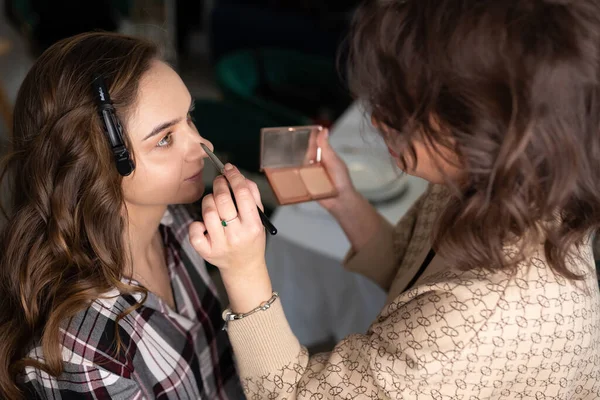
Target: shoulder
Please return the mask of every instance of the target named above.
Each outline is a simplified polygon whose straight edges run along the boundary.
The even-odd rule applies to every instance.
[[[448,202],[451,197],[451,190],[443,185],[430,183],[425,190],[413,204],[405,216],[397,223],[397,227],[404,225],[405,219],[413,219],[419,223],[426,221],[430,224],[439,214],[448,203]]]
[[[565,278],[553,271],[546,259],[543,245],[529,250],[526,257],[519,262],[515,271],[490,271],[482,267],[463,271],[459,266],[454,266],[437,253],[428,267],[412,289],[399,294],[393,302],[395,308],[417,299],[422,303],[423,298],[438,300],[436,296],[428,297],[432,293],[443,294],[443,298],[447,301],[472,301],[472,305],[480,305],[486,302],[491,309],[503,298],[546,296],[556,296],[567,291],[581,291],[591,294],[598,292],[595,282],[596,276],[592,252],[591,243],[588,242],[573,250],[568,260],[568,266],[571,271],[584,276],[583,281],[573,281]],[[506,246],[504,251],[508,258],[516,257],[523,251],[515,246]],[[481,310],[471,307],[473,311],[481,313]]]
[[[60,330],[60,341],[62,362],[73,367],[92,368],[100,367],[108,372],[124,377],[129,378],[134,369],[132,362],[137,351],[137,343],[140,337],[136,332],[136,326],[149,318],[143,305],[123,317],[119,318],[124,311],[142,301],[142,294],[128,295],[122,295],[115,289],[101,298],[95,300],[88,306],[64,322]],[[46,362],[40,342],[36,342],[27,355],[32,359],[42,362]],[[116,339],[117,331],[122,345],[117,353]],[[29,375],[34,372],[28,371]]]
[[[451,197],[451,193],[449,189],[442,185],[436,184],[429,184],[426,189],[414,203],[404,216],[396,225],[393,229],[393,247],[395,256],[401,260],[400,267],[397,272],[403,276],[407,273],[414,270],[420,254],[427,248],[431,247],[431,242],[433,229],[440,214],[448,203]],[[393,281],[397,281],[402,276],[396,276]]]
[[[429,215],[437,215],[448,203],[451,197],[452,193],[451,189],[444,185],[438,184],[429,184],[429,185],[423,196],[421,200],[421,209],[419,213]]]
[[[445,185],[439,184],[429,183],[426,189],[420,199],[422,204],[439,204],[443,205],[448,199],[451,195],[451,189]]]
[[[423,274],[411,288],[396,295],[384,308],[377,321],[389,323],[389,318],[394,316],[393,321],[401,321],[405,324],[431,329],[448,327],[454,324],[461,324],[467,319],[473,324],[481,324],[491,315],[504,291],[509,283],[510,276],[504,272],[492,274],[487,271],[474,269],[467,271],[463,271],[449,267],[440,256],[436,255]]]
[[[460,351],[471,341],[480,341],[495,335],[493,331],[502,332],[503,339],[516,338],[526,335],[554,332],[561,324],[565,330],[568,324],[573,330],[582,328],[582,324],[589,325],[591,318],[600,326],[600,314],[592,316],[589,310],[600,310],[600,293],[597,286],[590,244],[582,247],[570,262],[573,271],[586,274],[583,281],[571,281],[554,273],[545,259],[543,248],[533,250],[530,255],[520,263],[516,273],[505,271],[491,272],[481,268],[464,271],[451,266],[437,255],[414,287],[399,294],[385,306],[373,327],[381,333],[402,334],[414,338],[417,347],[434,351]],[[600,327],[596,332],[600,336]]]
[[[28,367],[23,375],[19,377],[19,385],[27,399],[50,399],[73,398],[75,392],[78,398],[109,399],[115,398],[124,399],[140,398],[141,391],[140,386],[134,379],[115,374],[97,365],[85,365],[63,362],[62,373],[58,376],[53,376],[42,370]]]

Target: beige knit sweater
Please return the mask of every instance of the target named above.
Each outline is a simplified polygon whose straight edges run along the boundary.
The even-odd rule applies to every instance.
[[[600,297],[590,245],[583,249],[580,260],[571,264],[572,270],[589,274],[584,282],[573,283],[553,274],[548,267],[541,251],[530,258],[514,277],[501,273],[492,274],[481,270],[462,272],[448,266],[440,256],[436,256],[412,288],[405,292],[405,287],[417,271],[430,248],[430,232],[436,216],[447,199],[446,190],[432,185],[395,229],[386,223],[363,250],[347,258],[346,267],[371,278],[389,292],[387,303],[366,333],[349,336],[337,345],[331,353],[309,356],[291,332],[279,300],[268,310],[230,323],[229,333],[238,361],[245,392],[249,399],[455,399],[600,399]]]

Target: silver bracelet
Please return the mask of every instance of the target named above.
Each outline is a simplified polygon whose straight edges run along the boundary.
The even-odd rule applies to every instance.
[[[228,324],[230,321],[237,320],[244,318],[253,314],[259,311],[264,311],[269,309],[271,305],[275,302],[279,295],[278,293],[274,291],[270,299],[262,303],[257,307],[252,310],[245,313],[235,313],[229,308],[223,311],[222,317],[225,323],[222,329],[227,331]]]

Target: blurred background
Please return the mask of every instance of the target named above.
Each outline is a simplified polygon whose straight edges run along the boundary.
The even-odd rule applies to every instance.
[[[242,168],[264,188],[266,204],[271,210],[274,206],[272,194],[259,173],[259,129],[268,126],[319,124],[330,127],[350,104],[351,100],[338,70],[336,60],[338,46],[345,37],[352,14],[359,1],[353,0],[97,0],[91,1],[69,0],[0,0],[0,139],[4,144],[8,136],[13,105],[20,84],[35,59],[47,48],[58,40],[82,32],[94,30],[118,31],[151,39],[161,46],[167,59],[182,77],[196,100],[195,120],[200,133],[214,143],[217,154]],[[207,172],[206,181],[210,184],[213,176]]]

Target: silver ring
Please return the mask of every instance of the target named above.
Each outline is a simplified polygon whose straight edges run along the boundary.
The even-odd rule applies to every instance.
[[[237,219],[238,217],[239,216],[235,216],[234,218],[227,220],[223,220],[225,219],[221,220],[221,223],[223,227],[229,226],[228,225],[229,223]]]

